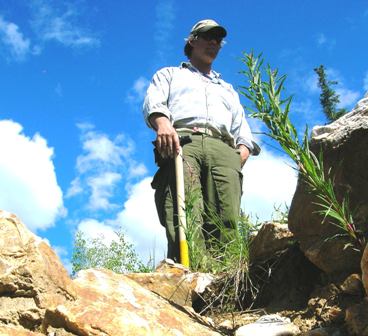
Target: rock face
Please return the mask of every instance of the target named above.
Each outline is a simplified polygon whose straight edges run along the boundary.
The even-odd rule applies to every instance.
[[[192,307],[194,300],[213,282],[214,277],[209,274],[196,272],[196,273],[191,272],[185,267],[180,264],[175,263],[171,260],[167,259],[160,264],[153,273],[134,273],[126,275],[144,287],[172,302],[181,306],[187,306]]]
[[[32,233],[19,221],[17,217],[8,213],[0,211],[0,307],[4,307],[1,312],[0,324],[11,324],[23,326],[26,329],[37,328],[41,325],[45,309],[51,306],[55,306],[66,301],[74,300],[76,293],[73,285],[66,271],[61,264],[56,255],[46,243]]]
[[[365,248],[361,262],[362,278],[363,285],[365,289],[367,295],[368,297],[368,243]]]
[[[354,225],[366,235],[368,230],[367,222],[368,214],[368,113],[368,93],[353,110],[336,121],[326,126],[313,128],[310,149],[315,153],[323,152],[325,172],[331,171],[335,186],[335,191],[338,201],[349,195],[350,208],[354,210]],[[306,189],[304,184],[300,179],[290,208],[288,221],[290,230],[294,233],[295,239],[300,242],[301,248],[307,257],[318,267],[326,273],[346,272],[346,274],[359,271],[361,255],[345,244],[349,242],[348,238],[339,236],[342,232],[334,225],[327,222],[321,225],[322,217],[316,213],[318,199],[312,196]]]
[[[289,230],[287,224],[285,224],[266,222],[268,223],[264,223],[259,231],[252,241],[250,247],[250,260],[253,261],[257,260],[257,261],[266,259],[272,257],[277,252],[284,250],[289,247],[292,242],[293,244],[293,234]]]
[[[107,270],[89,270],[80,272],[76,279],[71,280],[58,258],[49,246],[39,238],[26,229],[16,216],[0,211],[0,335],[20,335],[34,336],[43,335],[59,335],[63,336],[84,335],[88,336],[151,335],[220,335],[208,327],[195,321],[189,314],[173,306],[166,300],[139,285],[138,283],[124,275],[119,275]]]

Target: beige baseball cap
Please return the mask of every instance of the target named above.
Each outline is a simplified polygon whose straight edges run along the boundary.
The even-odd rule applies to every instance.
[[[223,38],[227,36],[227,32],[224,27],[220,26],[217,22],[211,19],[206,19],[198,22],[193,26],[191,30],[190,35],[196,35],[199,33],[204,33],[210,31],[215,31],[218,33],[219,37]]]

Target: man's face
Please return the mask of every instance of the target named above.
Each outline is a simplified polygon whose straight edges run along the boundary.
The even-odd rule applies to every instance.
[[[221,47],[222,38],[221,38],[216,34],[210,31],[208,32],[199,34],[195,39],[191,41],[192,49],[191,59],[198,59],[207,64],[212,64],[218,53]]]

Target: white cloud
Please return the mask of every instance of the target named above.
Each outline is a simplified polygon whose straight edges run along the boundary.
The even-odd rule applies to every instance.
[[[111,172],[104,172],[100,175],[87,178],[87,184],[91,190],[91,195],[89,201],[89,206],[96,211],[99,210],[106,210],[110,209],[115,206],[109,202],[113,194],[114,189],[117,184],[121,179],[121,175],[117,173]]]
[[[174,0],[159,0],[157,4],[155,9],[156,15],[154,38],[157,46],[156,51],[158,59],[157,61],[162,64],[166,63],[167,56],[170,52],[172,47],[171,48],[170,39],[174,26],[176,14],[175,15]]]
[[[316,73],[314,72],[308,76],[307,77],[304,82],[303,80],[302,83],[302,84],[308,92],[313,93],[319,93],[320,91],[320,89],[318,85],[318,77]]]
[[[167,248],[167,243],[164,229],[159,222],[154,201],[154,191],[150,184],[152,180],[152,177],[148,177],[135,184],[132,188],[128,200],[125,202],[123,210],[118,215],[116,221],[116,225],[120,225],[124,227],[128,235],[134,243],[137,251],[145,261],[148,261],[151,256],[155,253],[156,262],[162,260],[165,256]]]
[[[360,92],[354,91],[351,90],[344,87],[341,87],[336,89],[336,92],[339,96],[340,103],[337,105],[340,107],[348,107],[353,105],[356,103],[360,96]]]
[[[138,103],[142,102],[149,84],[149,80],[144,77],[140,76],[134,83],[133,86],[128,92],[126,96],[126,102],[134,104],[138,104]]]
[[[88,209],[95,211],[116,209],[117,205],[112,200],[116,197],[115,192],[119,184],[124,182],[129,187],[131,182],[147,174],[147,168],[141,163],[137,163],[133,158],[135,146],[134,142],[130,139],[121,134],[112,139],[108,135],[96,131],[93,125],[87,124],[78,124],[82,134],[81,136],[83,152],[78,156],[76,166],[77,174],[76,178],[72,181],[67,193],[67,197],[70,198],[81,194],[89,199],[85,203]]]
[[[48,2],[41,0],[37,1],[33,1],[34,18],[32,22],[34,29],[41,40],[48,41],[55,41],[69,47],[84,47],[99,46],[100,42],[98,39],[84,29],[79,26],[78,22],[80,15],[76,6],[74,6],[70,3],[67,4],[67,9],[64,11],[59,10],[56,6],[51,7]]]
[[[155,261],[156,263],[165,257],[167,248],[167,243],[164,229],[159,222],[154,201],[154,192],[150,185],[152,177],[148,177],[135,184],[132,188],[128,198],[123,207],[116,217],[112,219],[101,221],[101,222],[94,219],[87,219],[80,222],[77,228],[84,233],[86,237],[93,239],[104,237],[103,239],[107,245],[118,238],[115,232],[122,228],[125,233],[127,238],[134,246],[135,251],[146,264],[155,254]]]
[[[0,35],[1,43],[5,45],[8,49],[11,55],[17,60],[23,60],[31,50],[31,44],[29,39],[25,38],[17,25],[11,22],[5,21],[0,15]]]
[[[368,70],[365,75],[363,83],[363,87],[365,91],[368,91]]]
[[[243,186],[242,209],[254,218],[258,217],[261,221],[270,220],[274,211],[274,206],[279,206],[290,205],[296,187],[297,177],[296,171],[291,167],[292,163],[286,156],[277,156],[263,149],[259,157],[251,157],[243,169],[244,180]]]
[[[46,140],[37,133],[31,138],[27,137],[23,132],[22,126],[15,122],[8,120],[4,120],[0,122],[0,154],[0,183],[1,187],[0,200],[0,208],[17,214],[30,229],[34,231],[38,229],[45,229],[53,225],[58,216],[62,216],[64,211],[62,197],[62,192],[57,182],[54,165],[52,160],[53,156],[53,149],[48,146]]]
[[[84,237],[88,240],[99,239],[103,238],[103,241],[107,244],[105,245],[110,245],[113,241],[117,241],[118,238],[116,234],[118,228],[112,225],[112,223],[108,224],[104,222],[100,222],[94,219],[88,218],[90,219],[85,219],[79,222],[77,230],[82,232]]]

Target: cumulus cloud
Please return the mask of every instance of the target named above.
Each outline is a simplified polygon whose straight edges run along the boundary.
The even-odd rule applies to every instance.
[[[243,186],[242,209],[253,218],[259,218],[260,221],[270,220],[274,211],[274,207],[284,207],[285,204],[290,205],[296,187],[297,177],[296,171],[292,167],[292,162],[286,156],[278,156],[263,149],[259,157],[251,157],[243,169],[244,181]]]
[[[123,182],[127,184],[144,176],[147,172],[146,167],[141,163],[136,162],[133,157],[134,149],[135,146],[133,141],[122,134],[117,135],[114,139],[106,134],[96,131],[93,125],[87,124],[78,124],[81,131],[81,136],[83,152],[78,156],[76,165],[77,175],[71,184],[67,192],[67,197],[69,198],[81,195],[88,198],[87,204],[87,208],[94,211],[104,210],[108,210],[118,207],[113,201],[115,195],[115,191],[119,184]]]
[[[83,233],[84,237],[89,240],[99,239],[103,238],[103,241],[107,244],[105,245],[110,245],[113,241],[117,241],[118,237],[117,237],[116,233],[119,228],[115,226],[113,222],[109,222],[105,223],[106,222],[96,220],[96,219],[89,218],[83,220],[79,222],[78,226],[78,230]]]
[[[1,42],[9,52],[12,57],[16,60],[23,60],[27,55],[27,54],[31,52],[31,44],[29,39],[24,37],[23,33],[21,32],[19,28],[15,23],[9,22],[5,20],[0,15],[0,38]]]
[[[89,205],[92,209],[100,209],[107,210],[113,208],[115,205],[108,201],[110,200],[113,194],[114,189],[117,184],[121,179],[121,175],[117,173],[111,172],[103,172],[101,175],[89,177],[87,180],[87,184],[91,190],[91,194],[90,198]]]
[[[99,46],[100,42],[98,38],[94,37],[90,32],[80,26],[78,22],[80,19],[80,14],[75,6],[70,3],[66,4],[67,9],[63,10],[55,6],[53,7],[47,2],[42,0],[38,0],[32,2],[33,15],[34,17],[32,21],[33,28],[40,39],[44,41],[54,41],[69,47],[90,47]]]
[[[124,204],[123,210],[117,215],[116,223],[126,229],[128,235],[135,244],[137,252],[141,255],[144,260],[148,261],[150,257],[152,257],[154,252],[158,262],[164,258],[167,245],[165,231],[159,222],[154,201],[154,191],[151,186],[152,177],[147,177],[140,181],[133,186],[128,199]]]
[[[41,135],[36,134],[31,138],[25,135],[20,124],[10,120],[2,120],[0,123],[0,143],[3,144],[0,148],[0,183],[1,187],[0,200],[0,208],[17,214],[31,230],[44,229],[51,227],[59,216],[64,214],[64,210],[62,198],[62,192],[57,182],[53,160],[53,149],[48,146],[46,141]]]
[[[134,246],[136,251],[142,260],[146,263],[155,256],[156,262],[162,260],[165,256],[167,248],[166,238],[164,229],[159,222],[154,202],[154,193],[150,183],[152,178],[148,177],[133,185],[127,200],[121,209],[114,218],[98,221],[94,219],[85,219],[78,224],[78,230],[82,231],[86,237],[91,239],[103,237],[103,240],[107,245],[118,238],[115,232],[122,228],[125,233],[127,238]]]
[[[133,104],[137,104],[143,101],[147,88],[149,84],[149,80],[144,77],[141,76],[134,82],[132,87],[128,92],[126,96],[126,102]]]

